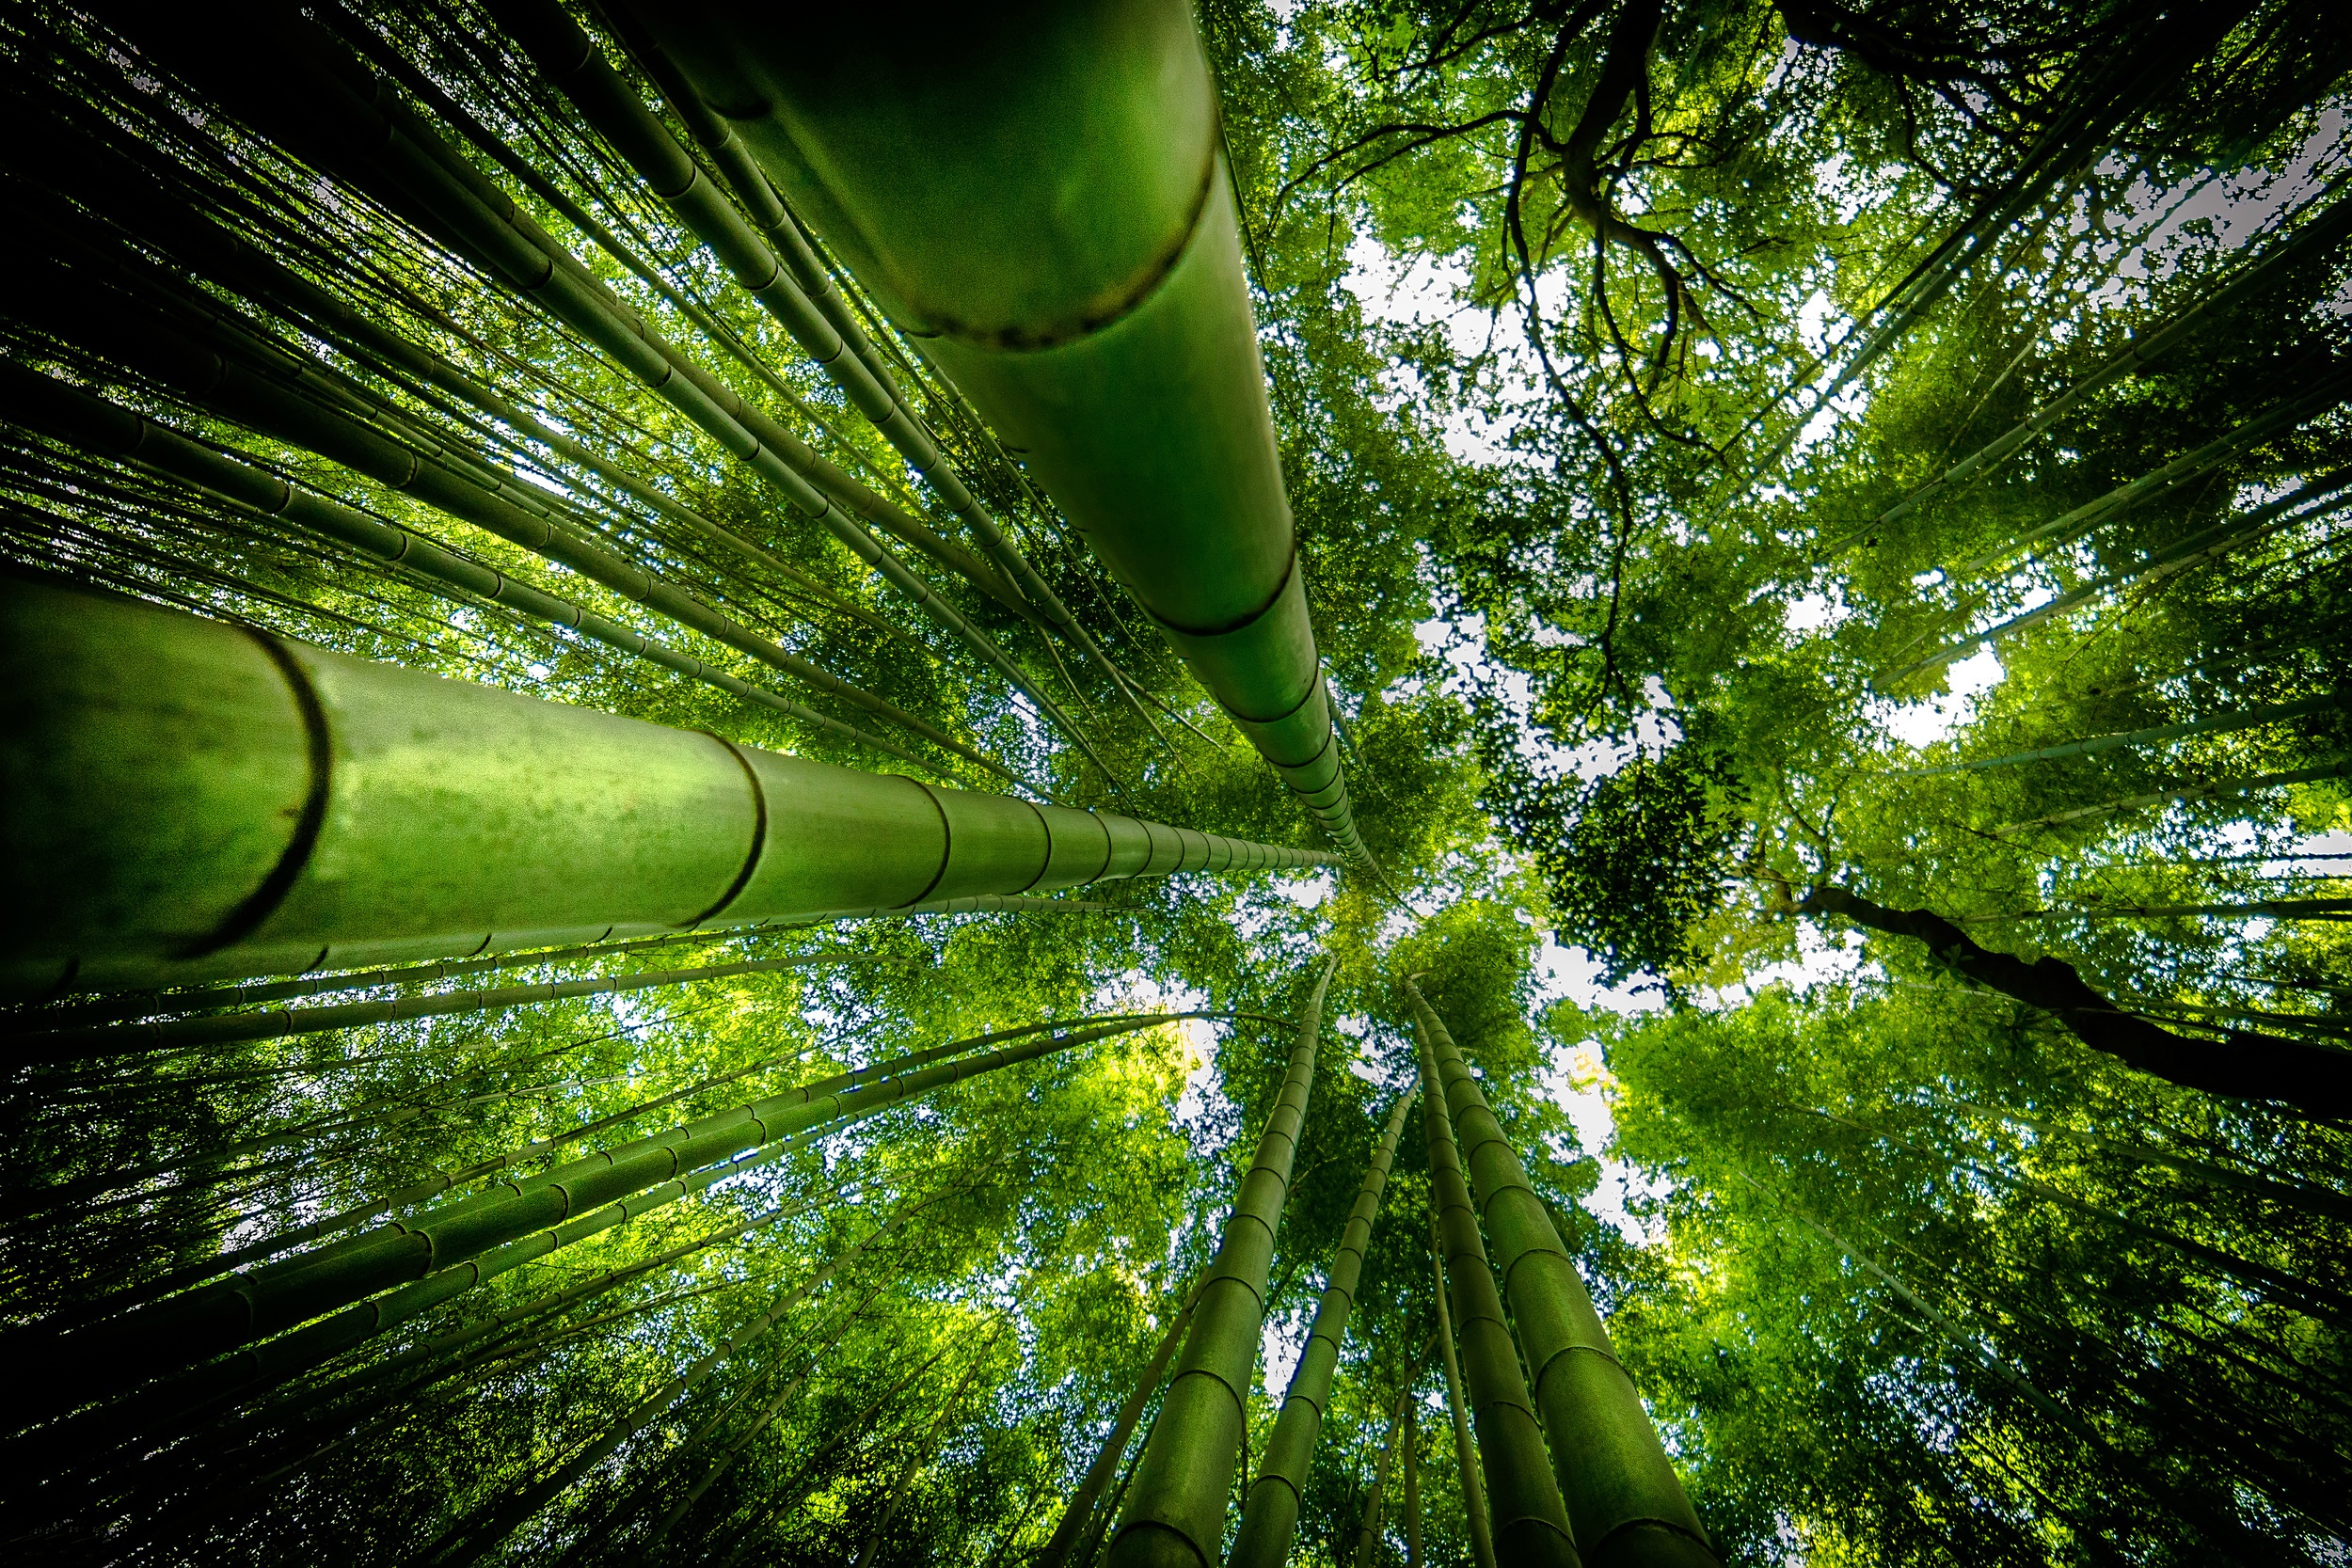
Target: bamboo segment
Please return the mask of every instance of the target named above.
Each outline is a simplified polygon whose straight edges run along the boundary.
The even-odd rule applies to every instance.
[[[158,322],[111,323],[82,331],[138,371],[187,390],[206,409],[317,454],[549,560],[815,688],[866,710],[1009,781],[1024,783],[1008,768],[929,723],[817,666],[690,594],[564,527],[546,506],[517,504],[524,486],[483,482],[490,477],[388,437],[350,412],[316,402]],[[243,504],[294,521],[523,611],[559,621],[620,648],[786,710],[853,738],[862,733],[760,690],[606,620],[473,565],[400,531],[303,494],[252,467],[213,456],[170,431],[97,400],[42,399],[40,378],[20,372],[7,384],[8,415],[107,455],[131,456]],[[91,295],[85,303],[102,309],[104,296]],[[59,273],[61,293],[72,275]]]
[[[349,657],[174,611],[13,578],[0,583],[0,792],[13,806],[0,829],[0,993],[139,987],[422,959],[1065,888],[1136,875],[1331,863],[1331,855],[1247,843],[1125,817],[938,788],[900,776],[868,774]]]
[[[1129,1444],[1143,1409],[1161,1384],[1168,1364],[1189,1325],[1200,1292],[1197,1285],[1168,1323],[1136,1384],[1114,1418],[1112,1427],[1076,1491],[1069,1498],[1055,1533],[1036,1559],[1035,1568],[1061,1568],[1068,1562]]]
[[[196,1291],[51,1340],[48,1354],[76,1374],[56,1386],[70,1404],[191,1365],[196,1368],[133,1395],[133,1404],[176,1411],[280,1380],[515,1266],[775,1158],[815,1130],[873,1116],[930,1089],[1163,1022],[1164,1014],[1109,1023],[903,1071],[923,1054],[828,1079],[697,1119],[664,1134],[636,1140],[258,1269],[233,1281]],[[136,1432],[113,1407],[96,1413],[110,1431]]]
[[[383,523],[332,500],[300,492],[262,468],[213,451],[167,428],[52,378],[11,366],[0,366],[0,409],[20,421],[104,455],[128,458],[259,513],[280,517],[419,574],[454,593],[462,604],[471,595],[489,600],[787,714],[802,722],[930,770],[932,765],[902,749],[688,656],[578,605],[516,581],[403,529]],[[875,698],[861,705],[889,707]]]
[[[1464,1381],[1454,1339],[1444,1263],[1443,1234],[1437,1212],[1430,1215],[1433,1269],[1441,1361],[1445,1375],[1450,1418],[1454,1438],[1454,1451],[1474,1568],[1497,1568],[1488,1506],[1465,1401]]]
[[[787,14],[740,6],[631,8],[709,105],[731,122],[773,183],[832,241],[852,274],[989,418],[1291,789],[1350,855],[1361,853],[1340,767],[1281,477],[1206,61],[1182,0],[1132,0],[1037,15],[975,7],[942,20],[915,70],[896,39],[852,13]]]
[[[808,244],[754,167],[738,166],[737,189],[762,197],[748,225],[603,55],[595,42],[553,0],[506,0],[497,8],[504,24],[597,130],[748,291],[775,317],[914,469],[925,478],[973,532],[1017,590],[1020,609],[1032,605],[1107,670],[1129,706],[1143,712],[1120,672],[1011,543],[899,397],[866,336],[839,300]],[[658,77],[670,75],[669,62],[641,35],[640,48],[661,61]],[[740,144],[723,129],[705,140],[740,151]],[[782,260],[760,236],[764,233],[784,245]],[[702,108],[686,88],[680,109]]]
[[[1193,1568],[1217,1562],[1233,1487],[1234,1465],[1246,1431],[1248,1399],[1259,1351],[1265,1287],[1311,1083],[1324,994],[1337,963],[1330,961],[1308,996],[1286,1076],[1223,1231],[1219,1250],[1200,1291],[1195,1319],[1104,1560],[1111,1568],[1139,1568],[1164,1564]]]
[[[996,644],[872,536],[864,491],[662,340],[485,176],[458,156],[332,37],[288,9],[258,41],[272,60],[275,96],[256,96],[250,57],[229,58],[214,32],[162,16],[142,35],[260,123],[372,194],[543,308],[650,388],[801,513],[818,522],[1022,693],[1102,768],[1089,740]]]
[[[1286,1393],[1258,1476],[1251,1485],[1227,1568],[1278,1568],[1287,1562],[1324,1411],[1327,1406],[1368,1242],[1410,1105],[1419,1092],[1415,1085],[1398,1097],[1343,1229],[1327,1284]]]
[[[891,961],[828,957],[765,959],[608,975],[297,1009],[284,1009],[50,1033],[26,1037],[16,1045],[16,1053],[29,1057],[119,1055],[181,1047],[207,1047],[276,1038],[364,1025],[490,1010],[577,997],[622,993],[646,989],[776,972],[820,962]]]
[[[1547,1463],[1543,1440],[1511,1338],[1463,1169],[1435,1056],[1423,1037],[1419,1052],[1433,1203],[1441,1248],[1440,1275],[1451,1285],[1450,1320],[1459,1338],[1460,1384],[1477,1432],[1479,1456],[1491,1523],[1488,1542],[1498,1562],[1581,1568],[1560,1489]]]
[[[1408,976],[1404,987],[1426,1051],[1425,1068],[1468,1147],[1468,1169],[1502,1275],[1563,1497],[1584,1561],[1597,1568],[1713,1568],[1715,1558],[1637,1392],[1618,1360],[1581,1280],[1492,1112],[1442,1023]]]

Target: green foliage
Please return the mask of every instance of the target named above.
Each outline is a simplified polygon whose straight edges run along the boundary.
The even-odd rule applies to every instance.
[[[608,996],[113,1060],[32,1061],[0,1083],[0,1280],[21,1365],[48,1334],[446,1174],[460,1193],[857,1065],[992,1031],[1131,1010],[1258,1014],[1130,1035],[970,1080],[488,1281],[278,1386],[141,1427],[133,1405],[11,1432],[0,1525],[24,1561],[408,1561],[495,1513],[784,1294],[840,1271],[505,1537],[489,1560],[1011,1565],[1051,1536],[1063,1501],[1216,1244],[1240,1172],[1276,1100],[1295,1013],[1323,954],[1338,958],[1264,1306],[1270,1343],[1295,1349],[1392,1098],[1412,1075],[1417,974],[1599,1304],[1724,1561],[1905,1564],[2327,1563],[2352,1539],[2352,1151],[2344,1128],[2195,1092],[2088,1050],[2058,1023],[1939,969],[1921,944],[1842,928],[1796,912],[1830,880],[2026,958],[2050,954],[2121,1005],[2217,1052],[2246,1026],[2341,1048],[2352,922],[2246,908],[2344,897],[2352,866],[2352,683],[2342,492],[2265,506],[2352,468],[2340,399],[2242,438],[2289,401],[2337,387],[2352,360],[2341,242],[2190,323],[2169,350],[2083,393],[2043,433],[1948,485],[1936,482],[2324,215],[2342,198],[2352,35],[2313,0],[2137,8],[1974,1],[1201,8],[1308,593],[1365,840],[1383,874],[1132,884],[1113,913],[931,917],[755,932],[692,956],[588,954],[501,971],[498,984],[847,949],[892,962],[687,982]],[[17,286],[0,309],[0,351],[846,722],[870,714],[399,489],[242,423],[193,386],[141,368],[167,325],[417,447],[525,492],[600,547],[1075,801],[1241,837],[1306,844],[1313,826],[1006,451],[917,354],[878,324],[877,343],[940,443],[1139,695],[966,577],[909,546],[910,568],[1085,728],[1110,783],[831,533],[746,481],[693,420],[347,166],[183,76],[130,14],[19,7],[0,24]],[[286,519],[11,426],[0,441],[0,551],[13,568],[63,576],[368,657],[857,767],[886,766],[829,732],[482,600],[453,598]],[[694,364],[927,526],[966,545],[961,524],[761,308],[621,165],[503,34],[496,7],[387,1],[317,14],[449,97],[481,136],[398,82],[389,91]],[[1379,1444],[1400,1388],[1420,1398],[1427,1561],[1469,1561],[1460,1481],[1430,1341],[1429,1169],[1408,1129],[1375,1229],[1304,1497],[1296,1558],[1337,1564],[1351,1552]],[[370,350],[189,243],[189,214],[627,470],[666,508]],[[612,59],[685,131],[621,36],[633,7],[581,12]],[[321,1001],[392,999],[482,984],[346,977]],[[993,787],[955,752],[899,733],[936,781]],[[2177,728],[2172,737],[1965,768],[2090,738]],[[1249,1453],[1272,1430],[1282,1380],[1250,1389]],[[2304,718],[2227,728],[2263,706],[2335,699]],[[26,1005],[10,1030],[66,1019],[75,999]]]

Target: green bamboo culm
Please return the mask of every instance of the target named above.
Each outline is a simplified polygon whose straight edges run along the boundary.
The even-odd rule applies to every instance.
[[[1459,1383],[1474,1426],[1490,1520],[1487,1538],[1496,1562],[1581,1568],[1565,1511],[1505,1320],[1502,1298],[1480,1230],[1426,1028],[1419,1040],[1424,1124],[1448,1311],[1459,1346]]]
[[[762,182],[737,184],[769,199],[747,220],[610,64],[593,39],[552,0],[501,0],[497,14],[547,74],[679,219],[775,318],[915,471],[923,476],[975,533],[1019,596],[1108,670],[1109,659],[1017,550],[881,372],[871,344],[844,309],[799,231]],[[1143,711],[1116,672],[1113,680],[1131,707]],[[787,246],[784,258],[771,249],[762,231]],[[694,124],[696,104],[676,106]],[[812,297],[803,279],[826,284]]]
[[[1123,0],[1041,13],[974,7],[935,18],[918,69],[894,37],[851,11],[789,13],[740,5],[628,8],[706,103],[740,135],[770,180],[837,252],[850,272],[986,416],[1246,735],[1343,849],[1360,856],[1279,468],[1209,69],[1184,0]]]
[[[1438,1322],[1438,1340],[1446,1385],[1447,1400],[1473,1568],[1498,1568],[1491,1534],[1490,1516],[1466,1402],[1463,1376],[1455,1345],[1444,1263],[1443,1233],[1437,1212],[1429,1213],[1435,1307]]]
[[[1219,1250],[1202,1285],[1179,1364],[1134,1476],[1123,1511],[1103,1561],[1110,1568],[1211,1568],[1219,1559],[1260,1343],[1266,1283],[1312,1080],[1323,999],[1337,961],[1330,960],[1310,990],[1286,1075],[1222,1233]]]
[[[1408,1112],[1419,1091],[1415,1086],[1399,1096],[1374,1154],[1336,1250],[1327,1284],[1291,1380],[1259,1472],[1250,1486],[1235,1543],[1227,1560],[1230,1568],[1279,1568],[1287,1561],[1324,1413],[1327,1407],[1370,1235]]]
[[[11,578],[0,580],[0,793],[12,806],[0,829],[0,996],[131,988],[423,959],[1060,889],[1137,875],[1331,863],[1327,853],[1255,845],[1126,817],[930,786],[905,776],[871,774],[388,666],[133,601]]]
[[[912,959],[882,959],[828,955],[765,959],[562,980],[296,1009],[280,1009],[34,1035],[15,1042],[11,1053],[25,1058],[113,1056],[176,1048],[216,1047],[373,1024],[495,1010],[552,1001],[739,977],[829,962],[917,962]]]
[[[1468,1174],[1505,1285],[1562,1495],[1583,1561],[1591,1568],[1715,1568],[1717,1560],[1629,1375],[1619,1362],[1583,1282],[1486,1101],[1440,1020],[1409,976],[1403,985],[1424,1047],[1424,1069],[1467,1147]]]
[[[1142,1015],[930,1065],[931,1051],[839,1075],[698,1118],[665,1133],[640,1138],[258,1268],[236,1279],[189,1292],[47,1340],[41,1353],[61,1372],[49,1400],[25,1402],[25,1422],[189,1367],[134,1396],[131,1405],[101,1406],[74,1420],[104,1429],[98,1441],[119,1442],[150,1423],[286,1379],[500,1273],[777,1157],[777,1145],[883,1111],[937,1087],[1185,1015]],[[62,1456],[75,1445],[58,1443],[56,1428],[38,1428],[29,1439]]]
[[[1196,1285],[1171,1318],[1136,1386],[1119,1410],[1096,1457],[1065,1505],[1063,1513],[1053,1536],[1034,1560],[1034,1568],[1061,1568],[1070,1560],[1127,1448],[1145,1406],[1160,1386],[1169,1361],[1190,1323],[1200,1297],[1200,1286]]]

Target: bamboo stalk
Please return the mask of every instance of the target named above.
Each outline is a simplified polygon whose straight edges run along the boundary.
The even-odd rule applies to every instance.
[[[560,944],[706,926],[749,925],[1000,894],[1034,894],[1137,874],[1324,864],[1329,855],[1248,844],[1123,817],[934,788],[370,663],[170,611],[14,580],[0,583],[0,778],[19,808],[0,827],[0,989],[36,995],[69,986],[121,989]]]
[[[689,229],[795,339],[858,409],[968,527],[1021,596],[1025,614],[1032,605],[1096,661],[1110,669],[1108,657],[1018,551],[898,394],[860,326],[840,309],[819,264],[788,214],[754,172],[739,175],[736,186],[769,196],[747,225],[605,58],[594,40],[551,0],[504,0],[495,8],[544,71]],[[1131,708],[1152,722],[1116,671],[1113,683]],[[782,244],[783,262],[753,226]],[[690,89],[675,95],[681,104],[697,103]],[[740,146],[728,132],[719,144]]]
[[[1326,1284],[1255,1479],[1251,1482],[1227,1568],[1280,1568],[1288,1560],[1324,1412],[1328,1403],[1369,1240],[1409,1109],[1419,1091],[1415,1085],[1397,1098],[1343,1228]]]
[[[1337,752],[1252,325],[1231,188],[1222,169],[1213,88],[1188,8],[1173,0],[1133,0],[1038,24],[985,10],[960,14],[915,71],[883,36],[842,15],[781,28],[754,8],[629,8],[707,104],[722,108],[767,176],[831,243],[872,297],[982,409],[1295,796],[1351,858],[1362,853]]]
[[[1035,1568],[1064,1568],[1094,1516],[1096,1507],[1128,1447],[1144,1408],[1161,1386],[1168,1364],[1190,1324],[1200,1295],[1201,1284],[1196,1284],[1171,1317],[1136,1385],[1114,1417],[1111,1428],[1079,1484],[1067,1500],[1056,1530],[1037,1558]]]
[[[655,333],[486,179],[457,156],[333,40],[306,23],[288,21],[282,59],[289,76],[303,87],[310,111],[353,148],[370,148],[363,163],[342,168],[364,183],[390,182],[411,208],[421,208],[444,235],[619,362],[761,477],[791,505],[823,526],[1021,692],[1111,777],[1085,734],[998,647],[875,541],[865,525],[894,511],[748,405]],[[209,56],[211,41],[183,36],[174,41],[209,64],[209,75],[221,85],[225,63]],[[847,499],[865,520],[850,515],[835,499]]]
[[[1417,1032],[1435,1225],[1440,1241],[1441,1275],[1453,1292],[1448,1316],[1460,1341],[1460,1385],[1477,1432],[1484,1492],[1490,1513],[1489,1544],[1497,1562],[1578,1568],[1580,1560],[1558,1484],[1547,1461],[1544,1441],[1511,1338],[1458,1151],[1437,1059],[1425,1029]]]
[[[1469,1147],[1467,1165],[1506,1288],[1559,1486],[1582,1560],[1596,1568],[1625,1564],[1714,1568],[1717,1560],[1630,1378],[1622,1367],[1581,1279],[1480,1089],[1437,1014],[1409,976],[1402,984],[1426,1050],[1426,1069]]]
[[[1498,1568],[1492,1536],[1491,1518],[1483,1478],[1483,1463],[1476,1449],[1465,1396],[1465,1382],[1456,1348],[1444,1263],[1445,1243],[1438,1213],[1434,1207],[1430,1214],[1432,1261],[1439,1341],[1454,1449],[1473,1568]]]
[[[194,1366],[132,1397],[143,1408],[183,1409],[277,1382],[515,1266],[780,1157],[824,1128],[865,1118],[942,1085],[1167,1021],[1151,1015],[894,1075],[895,1063],[839,1076],[695,1120],[667,1134],[637,1141],[428,1212],[421,1216],[255,1270],[239,1279],[141,1308],[52,1340],[49,1354],[79,1374],[58,1387],[72,1404]],[[94,1415],[125,1436],[137,1426],[103,1405]]]
[[[367,1025],[495,1010],[553,1001],[767,974],[825,962],[914,963],[921,960],[827,956],[766,959],[628,974],[295,1009],[279,1009],[157,1022],[63,1030],[20,1037],[14,1046],[19,1054],[34,1058],[115,1056],[178,1048],[211,1048]]]
[[[1218,1252],[1200,1288],[1195,1318],[1105,1556],[1112,1568],[1172,1561],[1187,1550],[1203,1564],[1218,1560],[1232,1492],[1236,1460],[1247,1428],[1247,1398],[1257,1358],[1265,1291],[1276,1234],[1287,1195],[1313,1072],[1323,998],[1338,960],[1328,961],[1308,994],[1286,1075],[1223,1229]]]
[[[112,323],[82,329],[127,363],[190,392],[199,403],[255,430],[303,448],[537,554],[821,690],[895,723],[1010,782],[1022,782],[1010,769],[914,715],[823,670],[674,585],[556,522],[546,507],[521,505],[452,465],[379,433],[349,414],[314,402],[160,324]],[[425,546],[414,536],[292,489],[271,475],[204,452],[167,430],[106,405],[44,404],[33,372],[17,372],[8,389],[10,415],[117,454],[147,458],[245,505],[302,523],[421,571],[544,617],[576,625],[581,632],[746,696],[759,689],[559,600]],[[792,704],[818,726],[853,736],[861,733]]]

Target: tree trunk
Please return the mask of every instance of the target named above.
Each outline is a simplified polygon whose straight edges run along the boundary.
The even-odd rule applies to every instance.
[[[1224,1228],[1219,1250],[1200,1288],[1196,1316],[1106,1554],[1114,1568],[1219,1560],[1261,1337],[1263,1296],[1313,1074],[1323,997],[1338,960],[1331,959],[1307,996],[1286,1076]]]
[[[1952,923],[1925,910],[1904,911],[1886,908],[1833,883],[1812,889],[1797,909],[1809,915],[1837,915],[1874,931],[1922,941],[1937,961],[2005,996],[2052,1014],[2085,1044],[2147,1074],[2201,1091],[2237,1098],[2282,1101],[2317,1117],[2337,1117],[2352,1112],[2352,1051],[2233,1030],[2219,1044],[2183,1037],[2122,1008],[2089,986],[2073,966],[2047,955],[2032,962],[1981,947]]]

